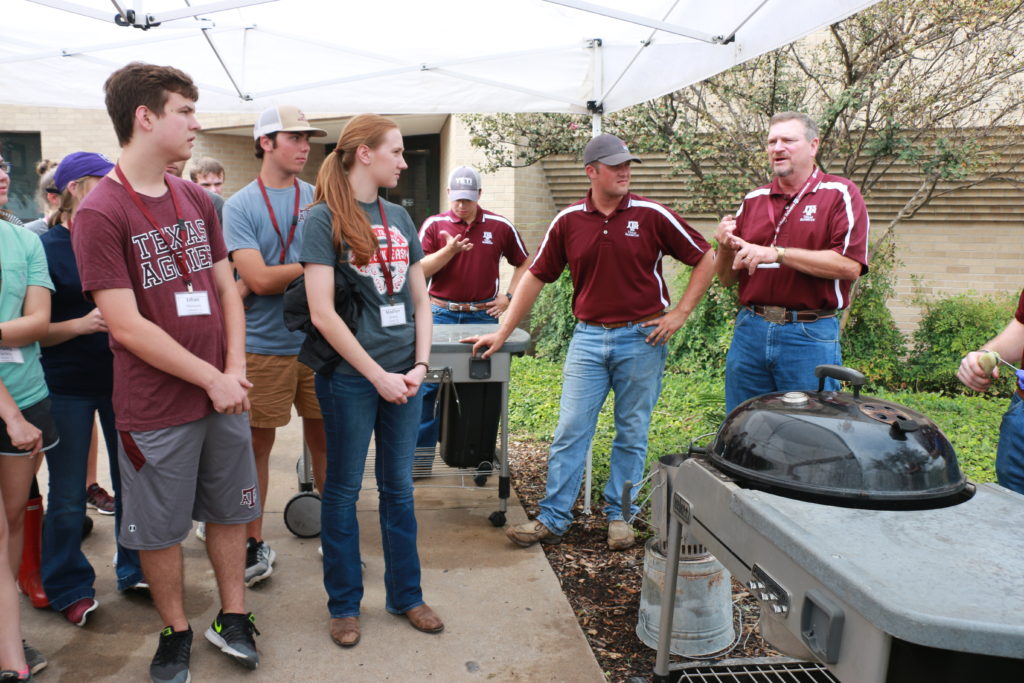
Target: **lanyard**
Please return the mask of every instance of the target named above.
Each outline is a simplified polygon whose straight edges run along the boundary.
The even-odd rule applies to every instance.
[[[781,228],[788,218],[793,209],[797,206],[806,192],[815,180],[819,171],[816,167],[807,182],[801,190],[786,206],[781,218],[775,226],[774,233],[770,246],[775,246],[780,232]],[[767,202],[767,209],[770,222],[775,222],[775,218],[774,209],[771,201]]]
[[[378,196],[378,206],[385,236],[387,251],[387,259],[385,259],[380,249],[378,240],[378,246],[376,252],[378,259],[382,265],[382,273],[384,277],[389,299],[393,297],[394,293],[394,287],[393,278],[390,267],[392,255],[392,243],[390,237],[390,232],[388,223],[381,199]]]
[[[193,292],[191,271],[184,256],[187,233],[182,220],[179,206],[171,182],[166,182],[172,203],[181,247],[181,252],[175,252],[171,245],[167,243],[166,239],[159,225],[121,170],[118,163],[114,168],[118,178],[136,206],[154,228],[157,237],[171,254],[177,266],[188,292]]]
[[[297,179],[294,179],[294,187],[295,193],[293,214],[290,226],[288,237],[286,242],[283,237],[267,192],[261,177],[257,176],[257,181],[263,197],[272,224],[281,246],[280,262],[281,266],[285,263],[286,255],[289,248],[293,241],[298,221],[300,198],[300,187]]]

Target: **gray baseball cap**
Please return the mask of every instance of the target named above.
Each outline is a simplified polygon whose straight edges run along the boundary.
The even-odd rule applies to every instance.
[[[455,169],[451,174],[448,181],[449,197],[450,201],[461,200],[479,201],[481,189],[481,179],[479,174],[474,168],[462,166]]]
[[[595,162],[599,162],[610,166],[614,166],[629,161],[641,163],[641,159],[630,153],[624,142],[619,138],[611,134],[599,134],[589,141],[584,151],[584,164],[589,165]]]

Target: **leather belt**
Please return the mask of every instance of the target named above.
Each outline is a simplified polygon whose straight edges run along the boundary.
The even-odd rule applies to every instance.
[[[461,303],[448,301],[430,295],[430,300],[433,304],[453,312],[471,312],[486,311],[487,307],[479,304],[488,303],[490,302]]]
[[[581,320],[584,324],[591,326],[600,327],[606,329],[615,329],[635,324],[651,321],[661,317],[665,315],[665,311],[660,311],[636,320],[611,323],[605,323],[585,321]]]
[[[750,305],[745,308],[772,323],[783,324],[790,322],[812,322],[826,318],[835,317],[837,311],[833,309],[807,309],[803,310],[787,309],[781,306]]]

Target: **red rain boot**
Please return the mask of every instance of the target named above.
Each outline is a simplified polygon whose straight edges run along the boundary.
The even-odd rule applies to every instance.
[[[21,591],[28,596],[33,606],[40,609],[49,607],[49,602],[43,588],[40,574],[41,556],[41,540],[43,517],[43,505],[42,498],[36,489],[36,495],[28,500],[25,507],[24,524],[24,539],[21,563],[18,574],[18,584]]]

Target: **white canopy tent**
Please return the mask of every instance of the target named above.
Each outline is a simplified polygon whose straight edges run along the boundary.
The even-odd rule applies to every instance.
[[[631,0],[629,4],[611,0],[474,0],[464,3],[417,0],[336,1],[322,0],[133,0],[19,0],[5,0],[0,11],[0,103],[68,107],[102,108],[102,84],[111,71],[132,60],[174,65],[190,74],[200,87],[202,112],[255,112],[281,100],[313,112],[357,113],[566,112],[598,114],[618,110],[689,85],[857,12],[879,0]]]

